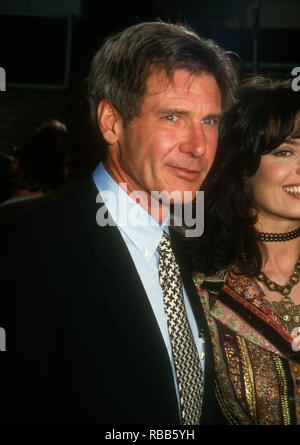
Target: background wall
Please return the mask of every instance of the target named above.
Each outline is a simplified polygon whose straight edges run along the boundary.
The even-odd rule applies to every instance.
[[[12,147],[19,144],[39,125],[49,119],[67,120],[77,93],[87,73],[92,55],[107,36],[128,26],[143,20],[151,20],[159,18],[173,22],[184,21],[188,23],[199,33],[215,40],[226,49],[235,51],[240,57],[240,67],[242,75],[253,71],[253,39],[256,35],[258,42],[258,50],[257,54],[259,71],[278,72],[289,74],[293,66],[300,66],[300,0],[216,0],[208,2],[207,0],[154,0],[147,2],[142,1],[106,2],[105,9],[101,0],[0,0],[0,67],[5,68],[7,85],[5,93],[0,91],[0,150],[8,153],[12,153]],[[259,27],[255,33],[254,6],[257,2],[260,6]]]

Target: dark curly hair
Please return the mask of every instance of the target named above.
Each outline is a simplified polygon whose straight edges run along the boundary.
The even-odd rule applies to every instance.
[[[239,87],[237,104],[225,115],[220,125],[218,149],[212,168],[202,186],[205,193],[205,207],[204,211],[205,227],[203,236],[198,239],[187,240],[187,249],[194,269],[209,275],[227,267],[235,261],[239,262],[241,272],[249,276],[256,276],[261,269],[262,259],[254,226],[256,219],[251,191],[245,179],[252,177],[259,168],[262,155],[271,152],[289,138],[300,138],[300,126],[295,124],[300,112],[300,93],[294,92],[291,87],[291,80],[276,80],[272,77],[262,76],[253,76],[243,81]]]

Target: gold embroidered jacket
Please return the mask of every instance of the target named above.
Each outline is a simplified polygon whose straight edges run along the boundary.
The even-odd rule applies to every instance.
[[[292,346],[293,339],[286,330],[279,316],[273,311],[272,306],[255,280],[238,274],[238,270],[234,265],[230,270],[219,273],[211,277],[203,277],[200,273],[194,275],[194,281],[207,318],[213,345],[216,375],[216,397],[218,409],[217,423],[253,425],[259,424],[270,425],[281,425],[300,424],[300,352],[294,350]]]

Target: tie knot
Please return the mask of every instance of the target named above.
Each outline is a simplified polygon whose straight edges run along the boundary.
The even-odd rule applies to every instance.
[[[168,234],[167,234],[164,230],[163,235],[157,248],[160,254],[167,253],[171,251],[172,251],[172,249],[170,239]]]

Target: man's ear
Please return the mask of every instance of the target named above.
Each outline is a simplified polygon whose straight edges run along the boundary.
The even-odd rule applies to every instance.
[[[119,139],[119,131],[122,124],[121,116],[119,114],[110,102],[105,99],[99,102],[97,113],[98,122],[99,128],[106,142],[111,145],[115,144]]]

